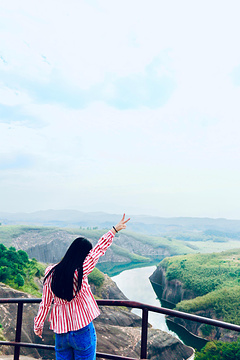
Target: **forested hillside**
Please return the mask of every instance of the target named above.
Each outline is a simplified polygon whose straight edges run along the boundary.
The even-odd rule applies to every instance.
[[[169,281],[175,279],[180,280],[184,288],[191,290],[197,297],[179,302],[176,307],[179,310],[187,312],[197,312],[203,310],[212,311],[213,315],[218,319],[222,319],[225,321],[240,324],[240,249],[237,250],[227,251],[219,253],[207,254],[193,254],[181,256],[177,256],[170,258],[165,258],[161,263],[161,267],[166,270],[166,277]]]
[[[38,262],[33,258],[32,260],[28,258],[28,254],[22,250],[15,251],[17,250],[13,247],[8,248],[2,244],[0,244],[0,282],[4,283],[15,289],[23,291],[36,296],[41,296],[41,294],[37,280],[44,276],[44,271],[47,265]],[[102,285],[104,278],[103,274],[99,270],[95,268],[89,276],[89,281],[94,285],[98,287]]]
[[[16,251],[15,247],[10,247],[9,249],[2,244],[0,244],[0,281],[16,289],[20,289],[26,292],[28,292],[34,295],[39,295],[39,288],[36,283],[35,278],[41,278],[44,274],[44,270],[45,266],[39,263],[34,259],[30,260],[27,253],[25,251],[21,250]]]
[[[220,342],[210,342],[199,352],[197,352],[194,358],[196,360],[236,360],[240,359],[240,341],[229,343],[227,343],[219,341]]]
[[[54,263],[59,261],[72,241],[79,236],[85,236],[95,245],[98,240],[108,229],[88,228],[75,228],[41,227],[21,225],[9,226],[11,225],[2,225],[0,228],[0,241],[7,246],[13,246],[17,249],[23,249],[28,253],[30,258],[35,258],[39,261],[46,263]],[[127,266],[134,267],[138,264],[142,266],[157,262],[166,256],[177,254],[191,253],[195,251],[186,242],[179,240],[175,240],[168,237],[162,237],[150,236],[128,232],[127,231],[116,235],[114,242],[104,257],[100,259],[98,266],[102,271],[107,272],[110,276],[117,273]]]

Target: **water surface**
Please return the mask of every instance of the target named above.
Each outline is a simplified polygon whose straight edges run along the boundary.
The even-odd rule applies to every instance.
[[[154,306],[160,307],[161,303],[153,289],[149,278],[156,269],[156,266],[148,266],[150,267],[137,268],[123,271],[119,274],[111,277],[112,279],[129,300],[143,303],[148,304]],[[169,333],[173,336],[181,340],[176,333],[168,329],[166,321],[165,315],[152,312],[149,312],[148,322],[155,328]],[[142,310],[138,309],[133,309],[132,312],[142,317]],[[193,354],[188,360],[194,360],[194,354]]]
[[[112,277],[112,279],[129,300],[135,301],[159,307],[161,304],[159,300],[158,300],[149,280],[149,276],[156,270],[156,266],[151,266],[149,267],[139,268],[128,270],[123,271],[118,275]],[[160,329],[167,332],[170,332],[166,324],[165,319],[165,315],[149,312],[149,323],[155,328]],[[140,316],[142,315],[142,311],[139,309],[134,309],[131,311]]]

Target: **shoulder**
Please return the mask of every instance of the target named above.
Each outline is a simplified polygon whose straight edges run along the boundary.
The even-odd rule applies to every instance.
[[[57,264],[52,265],[48,266],[45,270],[45,277],[50,271],[50,270],[54,268]]]

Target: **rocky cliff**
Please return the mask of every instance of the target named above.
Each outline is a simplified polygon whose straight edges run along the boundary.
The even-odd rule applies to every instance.
[[[28,254],[30,258],[35,258],[39,261],[46,263],[54,263],[60,261],[72,241],[76,238],[76,234],[73,235],[66,231],[62,230],[58,230],[51,234],[47,237],[48,241],[43,239],[41,232],[31,232],[31,236],[28,232],[21,235],[13,241],[13,245],[18,249],[24,249]],[[147,261],[151,259],[161,259],[166,256],[170,255],[169,249],[164,246],[153,247],[151,244],[144,243],[140,241],[135,237],[130,235],[119,234],[114,242],[114,245],[109,248],[104,257],[99,258],[99,263],[104,262],[125,263],[131,260],[132,256],[136,255],[139,257],[139,261]],[[89,238],[94,246],[97,242],[98,238]],[[33,237],[29,242],[29,236]],[[28,246],[33,243],[37,245]]]
[[[195,298],[196,296],[193,291],[186,289],[180,281],[176,279],[169,281],[166,277],[166,270],[159,265],[150,278],[153,288],[161,302],[164,307],[170,308],[174,308],[176,304],[184,300]],[[177,318],[168,317],[170,321],[180,325],[191,333],[201,338],[203,337],[209,340],[213,340],[232,341],[237,340],[238,336],[237,332],[233,332],[219,328],[214,327],[191,321]],[[214,312],[210,309],[207,310],[199,311],[195,313],[197,315],[210,318],[215,318]]]
[[[66,237],[61,238],[57,238],[53,240],[46,243],[40,244],[30,247],[25,250],[28,254],[30,258],[35,258],[39,261],[46,263],[54,263],[59,262],[65,253],[71,243],[75,237],[70,235],[66,235]],[[104,262],[118,262],[122,263],[130,260],[125,257],[117,254],[115,254],[111,248],[109,248],[104,257],[100,257],[99,263]],[[95,245],[96,241],[93,241],[94,246]]]
[[[138,358],[140,351],[140,340],[141,334],[140,330],[141,322],[141,318],[132,313],[128,309],[107,307],[102,307],[100,316],[93,322],[96,328],[98,339],[98,351],[102,352],[128,356]],[[180,360],[189,358],[192,353],[192,349],[184,345],[179,341],[167,333],[155,329],[149,328],[148,355],[148,359],[156,359],[169,360]],[[7,340],[13,341],[14,339],[16,320],[16,304],[0,304],[0,322],[3,327],[3,332]],[[38,304],[24,305],[23,323],[22,332],[22,341],[27,342],[42,343],[41,339],[35,336],[33,332],[33,321],[38,309]],[[100,289],[92,286],[93,291],[97,297],[120,299],[127,299],[124,295],[107,275],[105,275],[105,280]],[[54,359],[54,353],[50,351],[45,351],[23,348],[21,350],[21,355],[29,355],[36,358],[42,358],[47,360]],[[12,289],[3,284],[0,284],[0,298],[30,297],[29,295]],[[49,325],[46,320],[44,328],[44,344],[54,344],[53,333],[48,329]],[[13,353],[13,348],[2,346],[2,353],[9,354]]]
[[[150,276],[150,280],[154,287],[155,284],[155,289],[157,289],[157,294],[160,299],[173,305],[174,306],[179,302],[183,300],[190,299],[195,297],[195,294],[191,291],[187,289],[185,289],[180,281],[176,279],[169,281],[166,277],[166,273],[165,269],[160,266],[158,266],[154,273]]]

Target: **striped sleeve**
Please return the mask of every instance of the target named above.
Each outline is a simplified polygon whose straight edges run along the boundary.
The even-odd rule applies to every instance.
[[[83,277],[86,277],[94,268],[100,256],[104,255],[107,249],[112,243],[114,236],[115,235],[111,232],[113,231],[109,231],[101,237],[98,242],[95,246],[89,253],[86,258],[83,264]]]
[[[51,289],[50,282],[50,277],[48,277],[45,282],[43,288],[42,300],[39,306],[38,314],[37,315],[34,320],[34,330],[36,331],[43,328],[45,319],[46,319],[48,313],[52,302],[53,297],[53,293]],[[45,277],[50,270],[51,270],[52,266],[48,267],[45,272]]]

